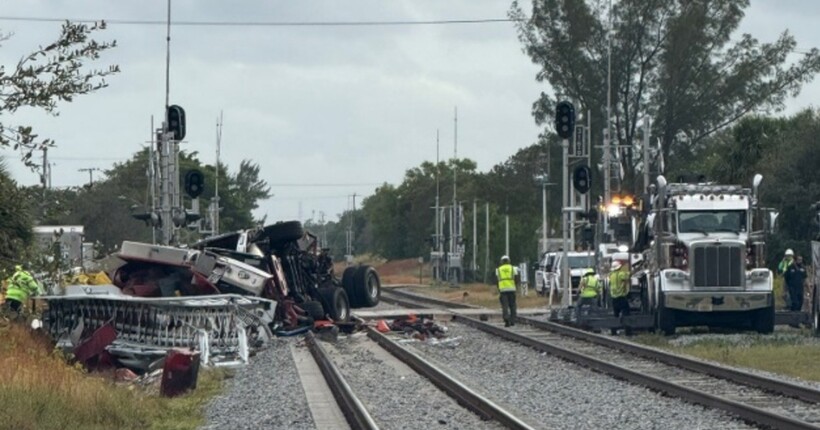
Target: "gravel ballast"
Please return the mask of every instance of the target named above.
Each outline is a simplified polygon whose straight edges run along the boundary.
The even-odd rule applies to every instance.
[[[451,338],[460,338],[458,342],[436,343],[419,342],[408,344],[414,350],[445,368],[457,378],[502,404],[510,405],[546,428],[606,429],[636,429],[755,428],[722,412],[705,408],[661,395],[653,391],[606,376],[517,344],[509,342],[460,324],[449,324]]]
[[[428,380],[416,373],[366,337],[362,333],[349,337],[342,337],[334,344],[322,343],[331,356],[350,386],[382,429],[469,429],[473,430],[494,429],[504,429],[500,424],[492,421],[484,421],[478,416],[459,405],[454,400],[438,389]]]
[[[273,429],[316,430],[289,346],[289,342],[298,342],[302,338],[276,338],[268,349],[251,358],[248,365],[237,370],[234,377],[226,381],[223,392],[210,402],[205,410],[206,422],[200,430],[217,430],[225,429],[236,430],[269,428]]]

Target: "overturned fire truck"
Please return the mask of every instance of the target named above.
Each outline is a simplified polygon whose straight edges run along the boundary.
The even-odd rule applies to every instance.
[[[334,274],[333,262],[328,249],[319,248],[316,236],[304,230],[300,222],[292,221],[207,238],[188,247],[174,247],[126,241],[116,255],[120,262],[111,272],[112,285],[94,286],[71,286],[61,295],[43,297],[48,304],[43,323],[53,337],[70,346],[81,361],[89,360],[103,350],[131,368],[145,368],[155,357],[164,356],[168,349],[183,347],[199,350],[204,362],[219,365],[244,364],[253,350],[265,347],[273,336],[293,334],[313,326],[314,321],[329,319],[341,324],[349,320],[351,307],[371,307],[379,303],[381,287],[379,276],[373,267],[365,265],[347,267],[340,278]]]
[[[631,274],[639,279],[646,309],[653,315],[656,328],[669,336],[680,326],[719,326],[750,327],[761,333],[770,333],[774,330],[775,316],[772,273],[766,266],[764,234],[771,229],[776,215],[772,210],[760,207],[757,192],[763,176],[756,175],[751,189],[732,185],[668,183],[662,175],[658,177],[657,193],[653,200],[652,211],[643,219],[634,250],[642,253],[646,264],[639,272]]]

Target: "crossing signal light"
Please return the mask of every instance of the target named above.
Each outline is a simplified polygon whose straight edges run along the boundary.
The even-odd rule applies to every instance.
[[[585,194],[590,190],[591,184],[591,172],[588,166],[584,165],[576,167],[573,173],[573,186],[576,191],[581,194]]]
[[[562,101],[557,104],[556,108],[555,125],[557,134],[564,139],[568,139],[573,136],[575,125],[575,112],[574,107],[569,101]]]
[[[201,195],[204,190],[204,175],[198,170],[194,169],[187,172],[184,182],[184,188],[187,195],[191,198],[197,198]]]
[[[183,140],[186,134],[186,122],[184,109],[177,105],[172,105],[168,107],[167,114],[168,131],[172,132],[174,140],[179,141]]]

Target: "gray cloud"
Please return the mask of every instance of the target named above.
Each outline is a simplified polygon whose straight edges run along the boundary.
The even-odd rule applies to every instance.
[[[539,132],[530,115],[531,104],[545,87],[533,80],[537,69],[523,53],[511,23],[478,25],[383,27],[172,27],[171,101],[186,108],[189,129],[185,149],[198,151],[203,162],[213,163],[216,116],[224,110],[223,160],[234,170],[245,157],[261,164],[263,177],[271,183],[399,183],[406,169],[435,158],[435,130],[441,131],[441,153],[444,160],[452,155],[454,105],[459,109],[459,156],[475,159],[482,171],[535,141]],[[27,111],[2,120],[35,125],[42,135],[55,138],[59,146],[48,154],[55,161],[54,184],[59,186],[85,184],[88,175],[76,170],[85,167],[107,167],[115,160],[127,160],[150,136],[150,116],[161,117],[164,100],[165,27],[112,24],[99,37],[118,40],[119,46],[98,64],[118,63],[122,70],[107,89],[63,106],[59,118]],[[333,1],[247,1],[243,2],[174,0],[172,13],[175,20],[228,21],[323,21],[414,20],[505,17],[508,1],[358,1],[341,3]],[[164,20],[165,1],[92,1],[42,0],[4,5],[2,15],[17,16]],[[341,187],[273,187],[274,198],[262,203],[258,213],[271,220],[296,218],[301,200],[303,219],[320,210],[333,217],[348,206],[346,195],[372,193],[373,185]],[[789,26],[801,44],[808,48],[815,28],[804,8],[817,6],[812,1],[753,4],[743,28],[768,41]],[[59,24],[0,21],[0,29],[17,33],[0,51],[0,63],[9,66],[34,46],[51,41],[58,32]],[[789,107],[790,111],[808,105],[820,90],[814,82]],[[13,175],[24,184],[36,183],[38,176],[11,162]]]

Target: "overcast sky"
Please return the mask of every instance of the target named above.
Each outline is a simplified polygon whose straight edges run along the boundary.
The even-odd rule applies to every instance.
[[[532,102],[547,88],[535,82],[536,67],[522,51],[511,22],[474,25],[339,27],[173,26],[171,32],[170,102],[185,107],[187,118],[186,150],[199,152],[201,161],[211,164],[215,161],[215,123],[220,111],[224,112],[222,159],[234,173],[243,158],[260,164],[262,177],[270,183],[274,197],[261,203],[257,216],[267,215],[269,221],[297,218],[319,217],[321,211],[331,220],[349,206],[351,193],[366,197],[381,182],[399,184],[406,169],[436,158],[436,129],[440,130],[442,159],[453,157],[454,107],[458,106],[458,156],[474,159],[483,172],[536,140],[539,131],[530,115]],[[58,147],[49,151],[55,187],[78,185],[88,182],[88,174],[77,170],[84,168],[105,168],[127,159],[150,139],[150,115],[158,122],[163,114],[165,83],[165,26],[112,24],[96,38],[117,41],[118,47],[106,54],[96,65],[118,64],[123,72],[108,79],[110,87],[61,106],[58,118],[27,111],[1,118],[4,124],[31,124],[42,136],[56,139]],[[489,0],[337,1],[261,1],[173,0],[172,21],[388,21],[505,18],[510,2]],[[115,1],[23,0],[4,2],[1,16],[83,19],[165,20],[165,0]],[[772,41],[786,28],[796,37],[799,49],[812,48],[819,35],[820,2],[813,0],[753,1],[740,28],[763,41]],[[0,30],[15,34],[0,50],[0,64],[10,67],[38,45],[52,42],[59,33],[60,23],[0,20]],[[37,175],[19,164],[11,151],[0,149],[15,179],[26,185],[40,182]],[[795,99],[788,101],[787,114],[812,105],[820,93],[820,81],[814,81]]]

